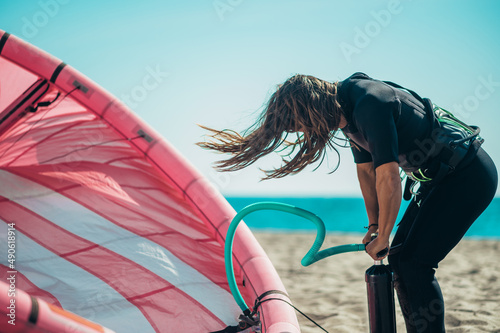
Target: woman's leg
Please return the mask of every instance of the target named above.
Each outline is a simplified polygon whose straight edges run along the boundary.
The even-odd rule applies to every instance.
[[[453,249],[473,223],[490,203],[495,194],[498,180],[496,169],[491,159],[481,148],[475,159],[466,167],[450,175],[437,185],[429,190],[422,200],[420,207],[413,202],[409,207],[403,218],[394,238],[393,245],[404,243],[399,252],[389,256],[389,262],[394,272],[395,286],[400,302],[408,332],[444,332],[444,304],[440,288],[434,274],[439,262]]]

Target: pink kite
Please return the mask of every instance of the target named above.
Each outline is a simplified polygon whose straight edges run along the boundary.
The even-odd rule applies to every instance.
[[[70,66],[12,35],[0,30],[0,236],[1,315],[0,332],[212,332],[237,324],[240,311],[230,292],[224,267],[224,243],[226,232],[235,212],[219,192],[171,145],[116,98]],[[286,291],[271,262],[248,228],[243,223],[237,231],[234,243],[234,262],[238,286],[248,304],[253,304],[257,297],[270,290]],[[300,332],[293,308],[284,302],[270,300],[259,307],[262,333]],[[285,295],[271,295],[288,300]]]

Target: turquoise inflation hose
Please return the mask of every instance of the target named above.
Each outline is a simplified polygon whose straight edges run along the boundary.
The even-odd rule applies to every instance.
[[[289,213],[300,216],[313,222],[317,228],[317,234],[314,242],[311,248],[303,258],[300,263],[304,266],[308,266],[327,257],[337,254],[348,252],[365,251],[365,244],[349,244],[332,247],[321,251],[319,251],[324,241],[326,232],[324,222],[316,215],[308,211],[291,205],[274,202],[261,202],[246,206],[235,216],[230,224],[226,237],[225,246],[225,268],[228,281],[231,292],[236,302],[246,316],[250,315],[250,311],[238,289],[234,273],[232,255],[234,235],[237,227],[243,218],[250,213],[260,210],[275,210]]]

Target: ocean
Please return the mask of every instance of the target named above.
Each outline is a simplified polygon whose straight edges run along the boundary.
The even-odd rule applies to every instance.
[[[350,233],[363,233],[367,232],[363,227],[367,225],[367,218],[363,198],[344,198],[284,197],[227,197],[228,201],[237,212],[252,203],[267,201],[286,203],[311,211],[320,217],[326,225],[327,232]],[[254,231],[279,232],[313,232],[317,229],[312,222],[288,213],[273,211],[257,211],[244,218],[245,223]],[[490,205],[468,230],[465,237],[472,238],[500,239],[500,198],[494,198]],[[403,201],[398,217],[397,224],[401,218],[409,202]]]

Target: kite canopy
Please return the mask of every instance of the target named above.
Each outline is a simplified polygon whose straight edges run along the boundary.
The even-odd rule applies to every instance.
[[[240,311],[231,295],[225,275],[223,245],[226,232],[235,212],[217,190],[183,158],[180,153],[118,100],[79,72],[52,56],[19,39],[0,30],[0,231],[1,239],[0,273],[4,282],[10,271],[15,271],[15,288],[26,292],[54,308],[59,307],[118,332],[207,332],[220,330],[229,325],[235,325]],[[248,304],[253,304],[258,296],[270,290],[286,292],[272,264],[248,228],[242,224],[237,231],[234,243],[234,262],[238,286]],[[284,302],[270,301],[262,304],[259,309],[263,332],[299,332],[297,320],[292,308]],[[15,262],[8,261],[6,240],[11,229],[15,235]],[[33,332],[38,332],[37,325],[30,325]]]

